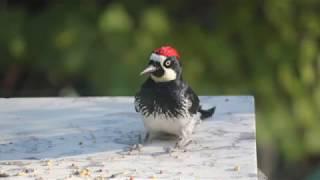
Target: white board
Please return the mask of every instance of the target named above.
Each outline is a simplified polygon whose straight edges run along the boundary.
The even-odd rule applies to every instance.
[[[128,147],[139,142],[139,137],[144,131],[140,115],[134,112],[133,97],[93,97],[71,98],[0,98],[0,176],[2,172],[10,179],[28,178],[33,179],[37,178],[50,179],[74,179],[86,177],[90,178],[109,178],[124,179],[128,178],[141,179],[149,178],[160,179],[232,179],[257,180],[257,173],[254,98],[247,96],[224,97],[200,97],[204,108],[216,106],[216,111],[213,117],[201,123],[192,137],[194,141],[184,150],[168,152],[167,149],[174,146],[175,140],[155,140],[151,144],[143,145],[140,151],[136,150],[128,151]]]

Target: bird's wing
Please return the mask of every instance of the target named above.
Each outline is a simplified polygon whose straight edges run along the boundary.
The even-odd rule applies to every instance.
[[[188,109],[190,113],[195,114],[198,112],[199,108],[199,99],[197,95],[195,93],[191,88],[191,87],[188,86],[185,92],[185,96],[188,102]]]

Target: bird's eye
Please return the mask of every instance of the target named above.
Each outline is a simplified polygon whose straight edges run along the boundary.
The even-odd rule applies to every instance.
[[[165,68],[166,67],[169,67],[171,64],[172,63],[171,60],[166,60],[164,63]]]

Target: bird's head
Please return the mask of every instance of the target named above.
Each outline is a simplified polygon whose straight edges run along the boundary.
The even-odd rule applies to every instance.
[[[181,65],[179,61],[180,60],[180,56],[177,50],[170,46],[162,46],[162,47],[155,49],[150,56],[148,66],[139,74],[142,75],[150,75],[151,79],[156,82],[165,82],[172,81],[178,79],[181,75],[182,69]]]

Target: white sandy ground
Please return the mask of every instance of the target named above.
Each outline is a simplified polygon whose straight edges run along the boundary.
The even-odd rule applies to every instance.
[[[200,124],[193,136],[194,141],[184,150],[170,150],[174,145],[175,139],[156,140],[149,144],[130,149],[133,144],[137,144],[144,131],[143,125],[139,115],[134,110],[132,97],[58,98],[24,98],[0,99],[0,176],[8,176],[3,179],[122,179],[203,179],[226,180],[230,179],[257,180],[257,172],[255,126],[254,102],[252,97],[245,96],[241,97],[201,97],[201,101],[205,108],[216,106],[217,108],[213,118],[207,120]]]

